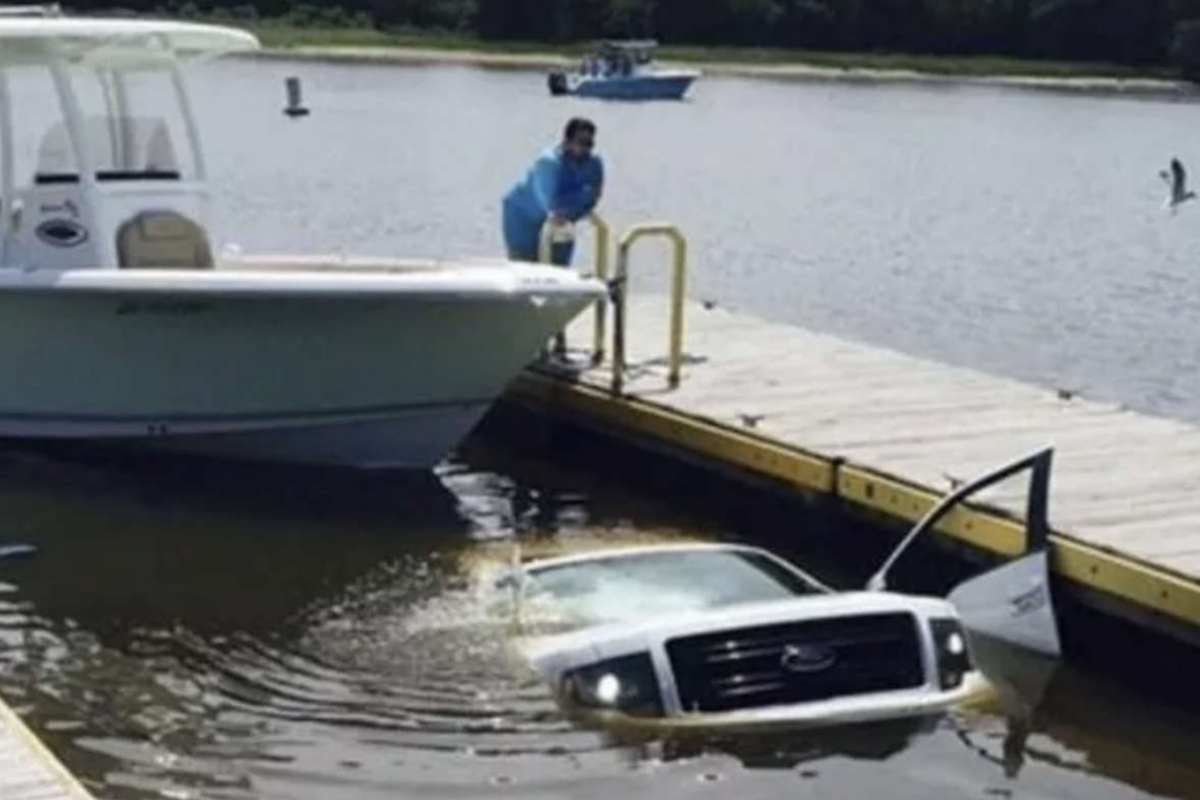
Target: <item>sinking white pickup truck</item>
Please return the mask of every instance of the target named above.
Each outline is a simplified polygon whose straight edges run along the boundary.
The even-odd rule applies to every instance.
[[[693,544],[631,548],[512,564],[491,585],[506,595],[526,633],[515,640],[523,656],[541,673],[566,710],[603,723],[674,729],[711,728],[805,727],[935,715],[988,690],[989,684],[973,663],[967,630],[1056,658],[1060,646],[1048,584],[1045,516],[1050,450],[1012,464],[955,492],[924,517],[863,591],[835,591],[794,565],[759,548],[724,544]],[[1027,468],[1033,472],[1027,518],[1028,555],[961,585],[946,599],[886,591],[886,573],[907,545],[975,491]],[[556,629],[547,635],[535,622],[553,618]]]

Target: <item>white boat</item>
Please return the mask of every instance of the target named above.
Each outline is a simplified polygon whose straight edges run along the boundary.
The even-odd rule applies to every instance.
[[[455,263],[279,255],[221,260],[209,230],[205,163],[181,65],[259,46],[251,34],[223,27],[158,21],[85,19],[13,13],[0,15],[0,407],[0,437],[127,442],[215,456],[312,464],[421,468],[432,466],[471,429],[512,378],[569,319],[604,295],[603,284],[562,269],[503,261]]]
[[[631,41],[605,41],[597,43],[593,52],[584,59],[577,72],[554,71],[548,75],[548,87],[551,94],[556,96],[569,95],[617,100],[680,100],[685,96],[692,85],[701,75],[700,71],[689,69],[664,69],[654,64],[654,53],[658,45],[654,40],[635,40]]]

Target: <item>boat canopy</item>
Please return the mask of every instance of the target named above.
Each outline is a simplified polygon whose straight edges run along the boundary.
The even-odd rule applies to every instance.
[[[55,7],[0,7],[0,201],[0,267],[47,268],[135,268],[146,264],[203,268],[212,265],[208,236],[206,173],[196,125],[181,67],[226,53],[255,50],[259,44],[253,35],[226,27],[167,21],[60,17]]]
[[[116,19],[8,17],[0,16],[0,68],[45,63],[55,60],[96,68],[133,68],[154,66],[176,61],[199,61],[234,52],[254,51],[259,47],[258,40],[250,33],[226,27],[182,22]]]
[[[642,65],[649,64],[653,59],[654,52],[658,45],[657,40],[646,39],[642,40],[602,40],[594,43],[591,57],[620,69],[621,65]]]

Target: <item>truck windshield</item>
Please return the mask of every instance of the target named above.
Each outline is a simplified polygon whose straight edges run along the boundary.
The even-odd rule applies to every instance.
[[[801,595],[824,593],[823,589],[768,557],[756,552],[733,550],[684,550],[626,554],[546,567],[528,572],[525,599],[585,626],[789,598]]]

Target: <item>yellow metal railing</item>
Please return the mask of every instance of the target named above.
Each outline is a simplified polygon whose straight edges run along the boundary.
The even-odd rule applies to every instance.
[[[585,218],[594,227],[594,275],[599,281],[607,282],[609,275],[610,247],[611,233],[608,225],[603,218],[593,212]],[[606,298],[602,298],[595,303],[593,343],[591,360],[593,364],[600,364],[604,358],[604,346],[606,334]],[[540,233],[538,258],[540,262],[550,264],[553,242],[554,224],[548,220],[543,226]]]
[[[669,364],[668,383],[671,388],[678,387],[681,377],[684,305],[686,274],[687,244],[682,232],[676,226],[666,223],[645,223],[634,226],[620,238],[613,297],[614,311],[614,334],[612,392],[619,395],[623,389],[626,360],[625,337],[629,258],[630,249],[638,239],[653,236],[664,236],[672,242],[673,248],[670,325],[669,336]]]

